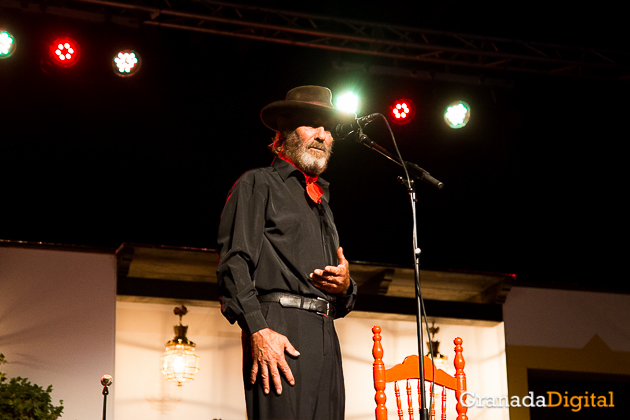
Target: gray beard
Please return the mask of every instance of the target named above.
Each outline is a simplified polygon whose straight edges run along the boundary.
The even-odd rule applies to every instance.
[[[284,153],[297,167],[310,176],[317,176],[324,172],[327,167],[328,161],[332,152],[332,146],[327,148],[324,143],[315,141],[315,140],[305,143],[299,138],[295,131],[286,134]],[[313,147],[324,151],[324,154],[308,151]]]

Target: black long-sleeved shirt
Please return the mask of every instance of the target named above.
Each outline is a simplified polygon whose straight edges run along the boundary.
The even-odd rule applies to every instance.
[[[334,303],[336,311],[335,318],[343,317],[353,308],[356,297],[357,286],[353,279],[346,295],[331,295],[313,286],[308,276],[316,269],[324,269],[326,265],[338,266],[336,251],[340,244],[332,213],[328,205],[329,197],[328,183],[319,177],[317,182],[324,191],[320,204],[315,204],[308,196],[305,190],[306,179],[303,173],[286,161],[276,158],[271,166],[252,170],[242,175],[232,188],[222,213],[218,236],[218,242],[221,248],[217,275],[221,296],[222,313],[232,323],[237,322],[246,333],[251,334],[268,326],[260,310],[257,295],[274,292],[285,292],[312,297],[321,297]]]

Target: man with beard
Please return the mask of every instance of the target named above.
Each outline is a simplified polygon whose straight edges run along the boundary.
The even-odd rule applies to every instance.
[[[349,267],[342,250],[329,205],[328,183],[318,176],[326,169],[333,145],[332,132],[336,124],[353,120],[356,116],[336,109],[332,106],[330,89],[318,86],[301,86],[288,91],[285,100],[273,102],[261,110],[261,120],[277,134],[269,148],[276,156],[271,166],[252,170],[241,176],[231,190],[222,214],[219,229],[220,260],[217,271],[223,315],[232,323],[237,322],[242,329],[243,369],[248,419],[287,419],[340,420],[344,419],[345,395],[340,350],[333,319],[345,316],[355,305],[357,285],[350,277]]]

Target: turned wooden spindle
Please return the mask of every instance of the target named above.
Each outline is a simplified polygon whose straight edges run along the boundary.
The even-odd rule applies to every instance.
[[[457,388],[455,392],[455,396],[457,400],[456,408],[458,415],[457,420],[468,420],[467,414],[467,407],[461,404],[460,398],[467,389],[466,380],[466,376],[464,372],[465,361],[463,355],[463,349],[462,345],[463,341],[460,337],[454,338],[455,350],[454,366],[456,370],[455,376],[457,383]],[[466,396],[464,396],[463,402],[466,402]]]
[[[375,410],[376,420],[387,420],[387,410],[385,405],[386,401],[385,386],[386,386],[385,377],[385,369],[383,361],[383,349],[381,343],[381,330],[380,326],[375,326],[372,328],[373,334],[373,340],[374,342],[372,350],[374,359],[373,365],[374,387],[376,392],[375,399],[377,406]]]
[[[441,420],[446,420],[446,414],[447,404],[446,400],[447,396],[446,390],[448,389],[446,387],[442,387],[442,391],[441,412]]]
[[[407,399],[407,403],[409,418],[409,420],[414,420],[413,413],[412,389],[410,379],[407,379],[406,383]]]
[[[397,411],[398,419],[400,420],[404,420],[401,396],[399,387],[398,382],[394,382],[395,388],[395,395],[397,406]]]

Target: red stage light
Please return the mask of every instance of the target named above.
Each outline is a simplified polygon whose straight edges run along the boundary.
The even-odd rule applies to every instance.
[[[407,99],[397,99],[390,107],[389,114],[389,118],[393,123],[401,125],[409,123],[414,117],[416,113],[416,106],[411,100]]]
[[[78,43],[70,38],[65,37],[63,38],[59,38],[52,42],[49,48],[49,54],[52,60],[52,62],[59,66],[66,68],[76,64],[80,57],[80,48]]]

